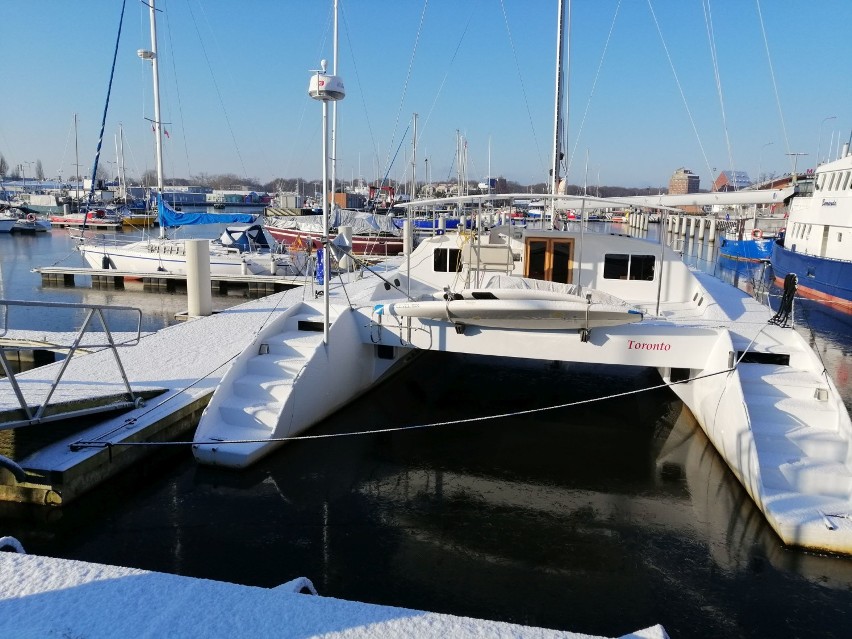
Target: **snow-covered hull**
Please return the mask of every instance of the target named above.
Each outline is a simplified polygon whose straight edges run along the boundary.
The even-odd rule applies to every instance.
[[[233,363],[223,378],[202,416],[194,438],[193,452],[197,461],[206,464],[242,468],[250,465],[342,407],[369,388],[392,369],[404,365],[408,359],[408,349],[377,352],[376,346],[363,341],[358,325],[363,318],[358,313],[347,308],[335,308],[330,319],[329,344],[323,342],[323,321],[321,304],[303,303],[291,307],[281,316],[269,324]]]

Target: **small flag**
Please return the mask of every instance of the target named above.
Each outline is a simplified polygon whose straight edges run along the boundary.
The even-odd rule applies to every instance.
[[[170,137],[168,130],[164,129],[164,133],[167,138],[171,138]]]
[[[318,284],[323,285],[324,283],[324,265],[325,249],[318,249],[316,256],[316,269],[315,278]]]

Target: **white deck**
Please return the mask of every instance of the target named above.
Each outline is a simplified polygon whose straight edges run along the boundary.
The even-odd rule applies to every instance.
[[[0,553],[0,637],[84,637],[91,639],[122,637],[169,637],[194,638],[222,637],[259,639],[265,637],[337,637],[342,639],[396,637],[435,639],[479,637],[525,639],[586,638],[590,635],[386,606],[375,605],[297,593],[304,580],[297,579],[272,589],[259,588],[120,567],[12,553]],[[624,638],[661,639],[668,637],[661,625],[628,634]]]

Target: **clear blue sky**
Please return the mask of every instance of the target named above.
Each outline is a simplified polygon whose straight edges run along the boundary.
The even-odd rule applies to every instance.
[[[823,157],[852,131],[852,84],[847,75],[852,56],[852,0],[572,0],[567,153],[574,153],[568,181],[595,183],[639,187],[666,185],[673,171],[683,165],[702,177],[701,187],[709,188],[711,169],[790,172],[789,151],[809,154],[798,158],[798,168],[814,164],[819,146]],[[340,0],[339,73],[348,93],[339,105],[338,174],[343,181],[382,174],[402,141],[389,175],[396,180],[410,175],[411,115],[418,112],[418,178],[425,179],[426,157],[432,182],[455,178],[456,130],[468,140],[468,178],[479,180],[490,173],[527,184],[546,181],[551,158],[557,1],[553,0]],[[306,95],[310,73],[323,57],[332,60],[332,0],[157,0],[163,118],[170,135],[165,142],[166,176],[231,173],[268,181],[275,177],[321,177],[321,106]],[[29,176],[40,159],[48,177],[75,173],[73,118],[77,113],[80,162],[84,175],[92,171],[122,0],[3,0],[4,97],[0,103],[0,151],[11,166],[23,163]],[[153,168],[151,67],[137,58],[136,49],[150,48],[148,9],[137,0],[128,0],[102,154],[108,170],[114,174],[115,136],[122,122],[126,136],[125,159],[131,176]],[[712,23],[725,127],[708,36],[708,8]],[[769,52],[768,56],[757,8],[761,9]]]

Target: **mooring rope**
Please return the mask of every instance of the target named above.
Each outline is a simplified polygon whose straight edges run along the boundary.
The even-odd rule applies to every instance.
[[[379,428],[347,432],[258,439],[209,440],[205,441],[165,441],[129,442],[77,441],[70,445],[72,450],[78,450],[82,448],[112,448],[122,446],[130,447],[135,446],[165,447],[172,446],[216,446],[236,444],[284,442],[300,440],[312,440],[380,434],[418,430],[516,417],[534,414],[547,411],[574,407],[628,396],[669,387],[732,372],[736,366],[674,382],[665,382],[647,387],[586,399],[548,406],[490,415],[403,426]]]

